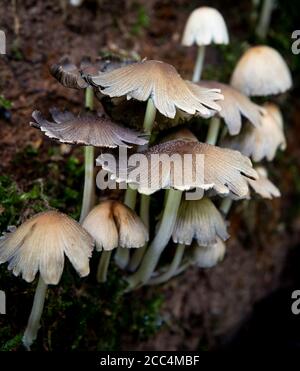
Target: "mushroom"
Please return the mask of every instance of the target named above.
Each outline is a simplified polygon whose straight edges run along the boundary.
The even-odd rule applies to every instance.
[[[218,210],[210,199],[206,197],[202,198],[202,199],[194,201],[184,200],[181,203],[172,235],[173,241],[181,244],[190,245],[194,239],[196,240],[199,245],[207,246],[216,243],[218,237],[224,241],[229,237],[224,219]]]
[[[249,48],[242,56],[235,67],[231,80],[231,85],[245,94],[249,96],[262,96],[279,94],[284,92],[291,88],[292,84],[292,80],[290,72],[286,63],[278,52],[271,47],[262,45]]]
[[[107,277],[107,271],[112,250],[118,247],[123,248],[138,248],[143,246],[147,242],[149,237],[148,232],[142,221],[134,211],[121,202],[113,200],[108,200],[102,202],[91,210],[84,220],[82,225],[95,240],[96,249],[99,251],[103,250],[98,268],[97,276],[98,282],[105,282]]]
[[[202,115],[211,115],[210,108],[218,111],[219,107],[214,101],[222,98],[221,94],[214,96],[214,100],[206,99],[204,94],[203,99],[196,97],[188,87],[186,83],[180,76],[174,67],[164,62],[153,60],[144,60],[140,62],[108,72],[103,73],[99,72],[98,75],[88,77],[88,79],[91,83],[99,87],[101,92],[111,97],[127,96],[127,100],[133,98],[140,101],[148,101],[147,106],[144,123],[144,131],[150,133],[155,119],[156,109],[162,114],[174,119],[177,109],[193,114],[197,112]],[[210,94],[209,89],[206,94]]]
[[[281,195],[279,190],[268,178],[268,174],[266,168],[262,166],[259,166],[254,168],[257,172],[258,176],[259,176],[257,180],[250,180],[249,178],[248,182],[251,188],[258,194],[263,198],[270,199],[278,197],[282,196]]]
[[[264,109],[258,105],[254,103],[246,96],[239,91],[229,85],[214,81],[202,81],[197,84],[191,83],[187,83],[196,96],[201,88],[213,89],[214,88],[220,89],[225,99],[218,102],[221,108],[217,115],[222,118],[227,126],[230,135],[236,135],[240,132],[242,125],[242,117],[248,119],[250,123],[257,127],[260,125],[261,117],[264,112]],[[208,137],[208,143],[215,144],[216,140],[212,134],[214,130],[212,129],[214,121],[217,126],[215,130],[219,128],[220,124],[220,120],[215,116],[210,124],[211,133]]]
[[[256,28],[256,33],[261,39],[265,39],[266,38],[270,23],[271,19],[272,12],[274,7],[274,0],[262,0],[261,12],[260,14],[259,21]]]
[[[30,123],[30,125],[40,129],[49,138],[58,140],[63,143],[73,144],[88,145],[96,147],[116,148],[119,146],[130,147],[127,143],[138,145],[143,145],[147,143],[147,140],[139,133],[121,126],[115,123],[100,113],[96,115],[89,112],[78,116],[68,111],[63,112],[53,107],[50,111],[53,121],[46,120],[39,111],[34,111],[32,115],[35,121]]]
[[[193,248],[193,263],[197,266],[201,268],[212,268],[218,263],[223,260],[226,252],[226,247],[224,243],[221,239],[218,239],[216,243],[209,246],[199,246],[196,242]]]
[[[135,154],[133,159],[129,159],[129,164],[134,161],[139,165],[126,167],[120,166],[116,169],[112,167],[110,163],[106,161],[105,156],[101,155],[97,158],[97,163],[101,165],[103,169],[111,173],[111,178],[119,182],[125,181],[137,188],[140,193],[147,194],[151,194],[163,188],[170,188],[183,191],[198,187],[204,190],[212,188],[219,194],[226,195],[233,194],[238,197],[242,198],[246,196],[248,191],[248,187],[246,179],[248,177],[256,179],[257,175],[253,168],[250,160],[239,152],[226,148],[222,148],[204,143],[182,140],[173,140],[153,146],[139,154]],[[187,160],[191,160],[185,163],[184,159],[185,155]],[[203,159],[203,162],[197,162],[197,159]],[[186,174],[190,175],[189,171],[192,176],[181,176]]]
[[[24,280],[28,282],[32,282],[38,272],[40,276],[34,299],[32,310],[29,319],[23,338],[23,344],[29,350],[37,336],[40,320],[42,313],[47,289],[47,285],[57,285],[63,272],[64,264],[64,255],[66,255],[75,269],[82,278],[89,274],[89,259],[91,256],[93,248],[93,241],[89,234],[74,220],[66,215],[55,210],[51,210],[37,214],[18,227],[5,234],[0,240],[0,264],[7,262],[9,263],[8,268],[16,276],[21,275]]]
[[[172,234],[176,220],[176,218],[182,195],[181,191],[193,188],[207,189],[212,188],[219,194],[234,195],[241,198],[246,197],[248,193],[247,177],[256,179],[257,175],[251,164],[250,160],[238,152],[213,146],[208,144],[190,141],[174,140],[153,146],[146,151],[142,152],[141,157],[136,158],[140,165],[126,169],[120,169],[111,176],[119,182],[124,181],[134,184],[141,193],[150,194],[162,188],[169,188],[167,199],[157,234],[147,250],[142,263],[138,271],[128,279],[131,288],[140,283],[146,283],[149,279],[155,268],[162,252],[166,246]],[[112,173],[115,169],[111,169],[100,156],[97,160],[105,170]],[[185,177],[184,167],[191,172],[192,176]],[[181,162],[185,155],[189,155],[189,162]],[[203,163],[197,163],[197,154],[203,159]],[[167,159],[172,160],[173,164],[167,163]],[[167,168],[161,169],[166,164]]]
[[[203,64],[205,53],[205,46],[209,45],[213,43],[218,44],[223,44],[227,45],[229,42],[229,38],[226,24],[223,17],[219,11],[210,7],[203,6],[193,11],[190,15],[186,24],[184,31],[182,42],[183,46],[191,46],[196,43],[198,47],[198,53],[193,75],[193,81],[197,82],[200,80]]]
[[[102,93],[112,97],[117,97],[126,96],[128,100],[132,98],[141,101],[147,101],[147,105],[143,125],[143,129],[147,134],[151,134],[157,110],[163,115],[174,119],[177,109],[193,114],[198,111],[200,115],[211,116],[211,110],[218,110],[219,108],[215,101],[223,98],[218,90],[213,90],[214,96],[211,98],[212,91],[208,90],[200,98],[195,96],[173,66],[163,62],[154,60],[145,60],[108,72],[100,72],[94,76],[89,76],[88,80],[99,88]],[[136,200],[136,192],[129,187],[126,192],[125,197],[125,203],[130,207],[134,209]],[[119,249],[115,257],[119,266],[123,266],[127,264],[128,260],[128,252],[124,250]],[[141,203],[146,215],[148,201],[145,197],[142,197]]]
[[[286,142],[283,130],[283,120],[279,109],[274,103],[267,103],[263,106],[266,113],[262,116],[261,125],[257,127],[252,127],[254,126],[247,123],[239,135],[235,137],[225,138],[222,144],[223,146],[238,150],[246,156],[252,157],[253,161],[261,161],[264,157],[269,161],[273,161],[278,147],[283,151],[286,147]]]
[[[229,237],[224,219],[213,203],[209,198],[205,197],[199,200],[193,201],[183,200],[181,203],[172,235],[173,241],[178,244],[171,264],[165,272],[159,276],[152,279],[149,283],[152,284],[160,284],[170,279],[178,272],[183,256],[186,245],[191,245],[193,240],[196,240],[197,244],[203,246],[210,246],[216,244],[220,238],[223,242]]]

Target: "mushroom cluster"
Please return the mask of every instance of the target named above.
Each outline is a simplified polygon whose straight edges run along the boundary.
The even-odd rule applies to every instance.
[[[94,247],[101,254],[96,275],[98,282],[105,282],[109,276],[108,270],[111,258],[124,272],[128,284],[127,291],[147,284],[151,285],[165,282],[193,265],[202,268],[211,268],[225,257],[225,242],[229,237],[227,216],[233,200],[248,199],[256,195],[269,199],[280,196],[280,190],[268,179],[267,171],[260,162],[264,159],[273,160],[278,148],[284,149],[286,145],[283,129],[283,118],[278,107],[274,103],[266,102],[262,105],[251,100],[252,96],[274,95],[285,92],[293,84],[286,64],[278,52],[267,46],[257,46],[248,49],[237,64],[230,82],[200,80],[203,67],[205,46],[212,44],[229,44],[228,31],[223,16],[214,8],[202,7],[193,11],[187,22],[182,41],[183,46],[198,45],[198,54],[192,81],[184,79],[173,66],[162,61],[146,59],[136,61],[129,58],[107,57],[94,60],[84,57],[78,66],[65,57],[50,68],[51,74],[65,87],[85,92],[85,111],[78,114],[51,107],[49,117],[36,110],[32,114],[30,125],[38,129],[51,139],[62,143],[84,146],[85,174],[82,205],[79,223],[54,209],[34,216],[17,228],[12,228],[0,239],[0,264],[8,262],[8,268],[16,275],[21,275],[28,282],[32,282],[39,272],[39,280],[32,310],[23,339],[24,344],[28,349],[36,338],[48,285],[57,285],[63,272],[65,254],[81,277],[89,274],[89,261]],[[132,102],[139,104],[145,114],[138,117],[138,130],[132,130],[124,114],[116,120],[110,107],[129,107]],[[117,189],[113,197],[96,189],[95,164],[99,167],[99,174],[105,174]],[[153,198],[158,200],[163,195],[159,217],[150,212]],[[173,123],[165,126],[162,117]],[[99,152],[96,159],[95,148]]]

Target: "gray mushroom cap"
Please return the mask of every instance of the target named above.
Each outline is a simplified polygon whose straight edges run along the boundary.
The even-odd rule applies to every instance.
[[[62,112],[55,108],[50,109],[53,121],[49,121],[43,117],[39,111],[34,111],[32,115],[35,121],[30,123],[30,125],[40,129],[47,137],[58,140],[63,143],[73,144],[88,145],[99,147],[115,148],[119,146],[131,147],[127,143],[139,145],[143,145],[147,143],[145,135],[119,125],[115,123],[105,116],[100,114],[96,115],[92,113],[87,113],[77,116],[68,111]]]

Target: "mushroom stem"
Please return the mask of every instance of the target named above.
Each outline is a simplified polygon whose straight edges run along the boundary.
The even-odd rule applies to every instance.
[[[145,284],[150,278],[155,269],[161,255],[168,243],[172,234],[176,220],[178,210],[182,196],[182,192],[174,189],[170,189],[168,193],[167,201],[163,213],[162,219],[159,226],[157,233],[144,256],[142,263],[138,271],[128,278],[129,290],[133,289],[141,283]]]
[[[145,133],[150,135],[152,131],[153,126],[155,119],[157,110],[153,102],[152,98],[149,98],[147,102],[147,105],[144,120],[143,124],[143,128]]]
[[[183,244],[178,244],[176,248],[176,250],[173,259],[166,272],[162,274],[158,277],[152,278],[154,279],[149,280],[148,284],[150,285],[154,285],[163,283],[167,281],[173,277],[176,273],[179,267],[183,257],[185,249],[185,245]]]
[[[82,205],[81,209],[80,222],[82,222],[92,208],[94,203],[95,194],[94,175],[94,146],[85,146],[84,148],[85,166],[85,170],[84,187]],[[93,91],[91,87],[87,87],[85,94],[85,107],[91,110],[93,109]]]
[[[119,268],[124,269],[126,268],[129,262],[130,255],[129,253],[129,249],[125,248],[118,247],[115,254],[114,258],[115,262]],[[131,189],[129,185],[125,193],[124,204],[129,207],[133,210],[135,209],[137,196],[137,192],[135,189]]]
[[[213,117],[210,122],[206,140],[206,143],[213,145],[215,145],[217,141],[220,128],[221,121],[219,117]]]
[[[203,66],[205,54],[205,46],[203,45],[198,47],[198,50],[196,62],[194,68],[193,76],[192,81],[195,82],[199,82],[201,77]]]
[[[100,260],[98,265],[97,274],[97,281],[100,283],[106,282],[107,278],[107,274],[111,256],[112,252],[113,251],[103,251],[101,255]]]
[[[140,209],[140,215],[141,219],[147,228],[149,229],[149,224],[150,226],[149,219],[149,218],[150,196],[142,194],[141,196]],[[136,270],[140,264],[147,249],[148,244],[146,243],[144,246],[138,249],[133,253],[131,261],[129,263],[128,270],[132,272],[136,271]]]
[[[220,204],[220,209],[224,216],[226,216],[229,212],[231,208],[233,201],[233,200],[227,197],[223,199],[221,205]]]
[[[44,306],[45,298],[47,290],[47,285],[44,281],[40,275],[39,279],[35,294],[32,308],[27,325],[26,329],[24,333],[22,341],[27,350],[30,350],[32,343],[36,340],[38,331],[40,327],[40,321]]]
[[[144,118],[143,127],[145,133],[149,135],[151,134],[156,115],[157,110],[153,102],[152,98],[149,98],[147,102],[146,110]],[[128,249],[124,249],[119,247],[117,250],[114,258],[116,263],[121,269],[125,269],[129,262],[130,255]],[[125,200],[124,202],[126,205],[134,210],[136,202],[137,191],[132,189],[128,187],[125,193]],[[141,202],[143,206],[143,212],[145,216],[149,213],[149,203],[142,195]],[[137,250],[142,250],[141,253],[142,255],[144,247]],[[149,216],[146,217],[149,218]]]
[[[257,36],[263,39],[265,39],[267,35],[271,19],[271,16],[273,8],[273,0],[264,0],[262,7],[259,21],[257,26],[256,31]]]

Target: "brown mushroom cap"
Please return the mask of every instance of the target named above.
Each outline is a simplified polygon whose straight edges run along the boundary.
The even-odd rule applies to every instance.
[[[226,252],[226,247],[224,243],[221,239],[218,239],[216,243],[212,245],[208,246],[199,246],[196,242],[193,249],[193,261],[195,265],[201,268],[211,268],[213,267],[221,261],[223,260]]]
[[[261,96],[272,95],[282,93],[291,88],[292,84],[292,80],[290,72],[286,63],[278,52],[274,49],[268,46],[256,46],[248,49],[241,57],[236,66],[231,79],[231,85],[245,94],[249,96]]]
[[[89,234],[74,220],[66,215],[56,211],[48,211],[37,214],[10,233],[6,233],[0,240],[0,263],[9,262],[8,269],[13,271],[16,276],[22,274],[23,279],[32,283],[38,271],[46,284],[57,284],[61,277],[64,265],[64,255],[66,255],[80,276],[87,276],[89,273],[89,261],[93,248],[93,241]]]
[[[84,220],[82,226],[88,231],[95,241],[97,250],[99,251],[103,250],[108,251],[120,246],[126,248],[135,248],[142,247],[149,240],[148,231],[139,217],[134,211],[122,203],[114,200],[107,200],[94,207]]]
[[[221,214],[210,199],[206,198],[201,198],[203,199],[193,201],[183,200],[178,211],[177,218],[172,236],[174,242],[189,245],[191,244],[193,239],[196,239],[197,243],[205,246],[217,243],[217,237],[225,241],[229,237],[224,219]]]
[[[125,181],[136,187],[140,193],[151,194],[162,188],[174,188],[182,191],[197,187],[203,189],[213,189],[218,193],[224,195],[232,194],[240,198],[246,197],[248,190],[247,178],[257,179],[256,171],[252,167],[251,161],[247,157],[243,156],[240,152],[218,147],[204,143],[180,140],[174,140],[150,147],[147,151],[142,152],[144,161],[139,160],[137,166],[129,166],[129,169],[111,167],[102,156],[98,157],[97,162],[106,170],[111,174],[111,178],[117,180],[118,182]],[[163,169],[162,164],[156,160],[161,158],[161,155],[167,155],[170,165],[167,169]],[[189,161],[184,161],[184,155],[190,155]],[[184,174],[188,173],[192,175],[185,179]],[[197,161],[198,154],[203,161]],[[139,179],[136,179],[136,173],[139,173]],[[166,163],[163,158],[161,163]]]
[[[81,61],[79,66],[77,66],[67,57],[62,58],[57,64],[53,64],[50,68],[50,72],[52,76],[58,80],[62,85],[69,88],[78,89],[83,89],[88,87],[89,83],[87,80],[89,76],[97,74],[99,71],[104,72],[111,71],[115,69],[120,67],[125,66],[134,62],[134,60],[127,58],[122,59],[121,56],[115,54],[112,55],[100,57],[93,61],[90,57],[83,57]]]
[[[125,67],[123,67],[110,72],[100,73],[97,75],[89,77],[89,81],[100,88],[102,93],[112,97],[126,96],[128,99],[133,98],[140,101],[145,101],[152,97],[155,107],[165,116],[174,118],[177,109],[193,114],[197,112],[205,116],[211,115],[209,108],[216,109],[220,109],[213,100],[207,100],[203,101],[199,98],[195,96],[173,66],[156,60],[145,60]],[[216,99],[222,99],[221,93]]]
[[[208,45],[213,43],[218,44],[229,44],[229,38],[227,29],[226,24],[223,17],[220,12],[216,9],[209,7],[204,6],[194,10],[190,15],[186,24],[183,36],[182,43],[185,46],[190,46],[195,43],[199,46],[204,45]]]
[[[264,105],[265,112],[262,117],[260,126],[254,127],[248,123],[243,128],[239,136],[225,138],[222,144],[222,146],[238,150],[246,156],[250,157],[257,162],[265,158],[269,161],[273,160],[279,147],[283,151],[286,147],[286,142],[283,130],[282,116],[279,109],[276,105],[268,103]]]
[[[259,178],[256,180],[250,180],[249,178],[248,182],[251,188],[258,194],[263,198],[268,199],[276,198],[281,196],[280,191],[268,178],[267,169],[261,166],[260,166],[255,168],[258,174]]]
[[[254,126],[260,126],[261,117],[264,111],[263,108],[258,105],[253,103],[249,98],[234,88],[228,85],[214,81],[206,81],[202,80],[200,83],[196,84],[190,82],[189,86],[196,95],[200,88],[206,88],[211,89],[215,88],[220,89],[224,97],[224,100],[220,100],[218,103],[222,109],[218,113],[219,116],[224,119],[226,125],[227,125],[230,135],[236,135],[240,132],[242,125],[242,116],[248,119]]]
[[[49,138],[56,139],[63,143],[86,145],[91,145],[97,147],[104,147],[115,148],[119,146],[131,147],[126,142],[131,144],[142,145],[146,144],[147,140],[143,137],[144,135],[127,128],[121,126],[115,123],[108,118],[101,115],[96,115],[91,113],[87,113],[80,116],[76,116],[72,113],[68,111],[62,112],[53,107],[50,111],[52,116],[53,122],[46,120],[39,111],[34,111],[32,116],[36,121],[29,124],[38,128],[46,134]]]

